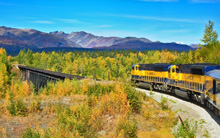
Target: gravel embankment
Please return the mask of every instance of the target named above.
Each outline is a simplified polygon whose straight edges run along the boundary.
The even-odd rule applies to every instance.
[[[154,94],[150,95],[150,91],[148,90],[138,88],[134,88],[137,90],[146,93],[147,96],[150,96],[158,102],[162,101],[161,100],[161,97],[167,98],[168,100],[169,107],[173,110],[171,111],[178,111],[178,115],[179,113],[183,119],[184,120],[188,119],[189,121],[193,122],[197,121],[202,122],[204,123],[198,123],[198,127],[197,136],[198,138],[203,137],[205,137],[204,134],[208,134],[207,133],[203,131],[208,130],[208,133],[209,137],[212,138],[219,138],[220,136],[220,118],[219,118],[213,113],[208,110],[207,110],[200,106],[192,103],[191,102],[176,98],[176,97],[162,93],[157,92],[153,92],[153,93]]]

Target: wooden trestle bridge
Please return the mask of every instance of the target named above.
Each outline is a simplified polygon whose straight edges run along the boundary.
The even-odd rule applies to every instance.
[[[38,69],[30,67],[19,65],[16,66],[20,69],[21,73],[20,78],[21,76],[21,80],[27,80],[28,82],[32,82],[35,87],[35,89],[37,92],[40,88],[45,86],[46,84],[47,86],[47,82],[55,82],[59,80],[71,79],[77,79],[82,80],[80,79],[84,79],[87,77],[73,75],[62,73],[51,71],[40,69]]]

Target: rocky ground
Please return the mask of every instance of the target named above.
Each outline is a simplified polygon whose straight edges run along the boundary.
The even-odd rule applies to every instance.
[[[137,90],[146,93],[146,95],[150,96],[157,101],[160,102],[162,98],[166,98],[168,102],[169,107],[174,111],[177,112],[177,115],[181,115],[184,121],[185,120],[189,119],[187,120],[192,123],[191,124],[193,127],[195,124],[196,121],[198,125],[198,127],[196,136],[199,138],[202,137],[219,138],[220,134],[220,118],[219,118],[213,113],[208,110],[207,110],[200,106],[185,100],[177,98],[173,96],[158,92],[152,92],[151,94],[149,90],[148,90],[137,88],[135,89]]]

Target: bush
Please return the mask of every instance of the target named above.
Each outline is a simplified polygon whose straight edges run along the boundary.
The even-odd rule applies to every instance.
[[[90,97],[90,95],[94,95],[97,96],[102,95],[106,93],[110,93],[113,89],[115,87],[111,84],[102,84],[96,83],[92,85],[89,85],[88,88],[87,93]]]
[[[81,86],[82,82],[73,79],[73,80],[66,79],[63,81],[57,81],[56,83],[50,82],[48,82],[45,88],[41,89],[40,88],[40,93],[42,93],[46,95],[50,95],[63,96],[68,96],[72,94],[75,94],[82,93],[82,88]]]
[[[168,102],[167,98],[166,98],[162,96],[161,97],[161,103],[160,103],[162,110],[166,110],[170,108],[168,106]]]
[[[22,138],[40,138],[41,136],[38,131],[35,131],[35,130],[31,128],[27,128],[25,132],[23,133]]]
[[[46,138],[53,138],[52,133],[50,129],[46,129],[43,137]]]
[[[174,133],[175,137],[185,137],[192,138],[196,136],[196,132],[198,127],[198,125],[196,121],[195,124],[191,126],[190,125],[188,119],[184,121],[185,125],[185,126],[181,123],[178,127],[176,131]],[[184,127],[186,126],[188,129],[188,130]]]
[[[31,112],[34,112],[41,111],[41,100],[40,99],[36,100],[36,99],[32,101],[31,108]]]
[[[140,92],[138,92],[129,84],[125,84],[125,91],[127,94],[127,99],[128,99],[132,109],[132,111],[139,113],[141,111],[142,101]]]
[[[130,120],[124,120],[120,121],[117,127],[117,133],[118,135],[122,132],[125,138],[137,138],[137,124],[136,120],[128,121]]]
[[[89,121],[91,117],[91,109],[89,106],[83,105],[79,107],[76,106],[71,109],[68,107],[63,107],[59,104],[57,107],[58,121],[58,125],[59,129],[64,129],[65,131],[65,133],[79,133],[80,136],[87,137],[94,137],[95,133],[94,129],[91,127],[91,123]]]
[[[17,99],[15,100],[11,92],[10,97],[9,99],[10,103],[7,107],[7,109],[11,115],[15,116],[19,115],[23,115],[23,116],[27,115],[28,111],[27,105],[20,99]]]

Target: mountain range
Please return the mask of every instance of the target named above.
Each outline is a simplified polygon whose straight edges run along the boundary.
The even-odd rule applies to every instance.
[[[61,31],[60,32],[56,31],[54,32],[49,33],[55,35],[56,35],[67,39],[80,45],[85,48],[94,48],[103,47],[107,47],[118,44],[123,43],[130,41],[137,41],[137,40],[148,43],[151,43],[151,41],[145,38],[128,37],[124,38],[116,37],[110,37],[96,36],[94,35],[83,31],[79,32],[73,32],[69,34],[65,33]]]
[[[58,31],[47,33],[43,32],[33,29],[21,29],[13,28],[2,26],[0,29],[0,47],[5,48],[8,53],[18,53],[22,49],[31,49],[35,51],[39,51],[43,49],[48,49],[52,50],[53,48],[58,49],[66,49],[64,48],[73,49],[78,49],[111,50],[125,50],[129,49],[138,50],[157,50],[155,49],[161,50],[165,49],[181,51],[187,51],[192,50],[195,48],[184,44],[173,43],[169,43],[153,42],[150,40],[145,38],[129,37],[122,38],[120,37],[109,37],[97,36],[83,31],[79,32],[72,32],[69,34],[62,31]]]

